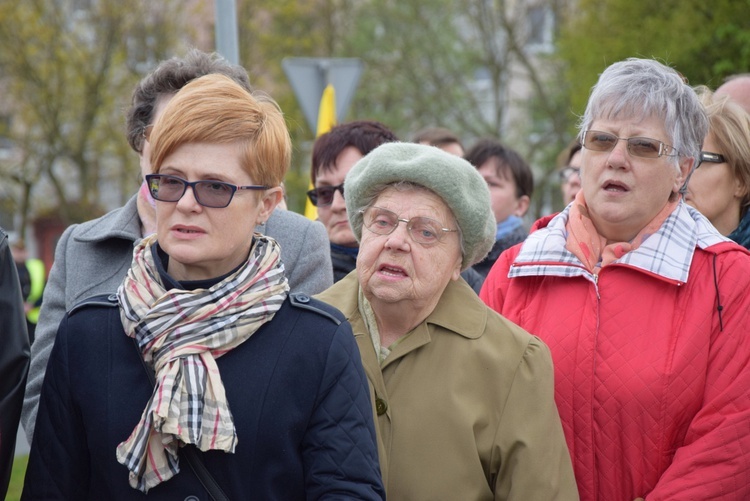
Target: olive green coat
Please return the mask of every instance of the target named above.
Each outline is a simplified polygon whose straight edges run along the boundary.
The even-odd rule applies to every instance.
[[[448,500],[577,500],[578,496],[569,454],[554,401],[552,364],[549,349],[541,341],[486,307],[462,279],[450,282],[432,314],[398,343],[381,367],[357,305],[358,283],[356,270],[317,297],[340,309],[352,325],[369,383],[377,427],[381,470],[388,500]]]

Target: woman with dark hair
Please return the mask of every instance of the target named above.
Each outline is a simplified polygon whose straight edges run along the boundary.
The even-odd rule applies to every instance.
[[[344,191],[344,180],[351,167],[359,160],[381,144],[397,141],[397,137],[384,125],[376,121],[360,120],[337,125],[328,132],[318,137],[313,145],[311,172],[311,180],[314,188],[307,193],[310,201],[317,209],[318,217],[325,227],[329,238],[334,283],[340,280],[355,268],[358,251],[358,245],[351,230],[347,216]]]
[[[487,184],[490,192],[491,207],[497,223],[495,242],[487,257],[472,267],[481,274],[484,279],[502,252],[526,239],[528,231],[523,224],[523,218],[529,207],[534,185],[533,174],[527,162],[514,150],[493,139],[485,138],[476,142],[466,154],[465,159],[475,166]]]

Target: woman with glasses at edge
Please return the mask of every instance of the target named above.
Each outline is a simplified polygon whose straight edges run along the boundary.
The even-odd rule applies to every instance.
[[[706,216],[721,234],[750,249],[750,167],[750,115],[740,106],[730,100],[728,96],[718,96],[705,86],[700,86],[696,90],[709,118],[709,132],[705,138],[701,155],[701,161],[696,167],[689,179],[685,193],[685,201]]]
[[[572,202],[577,194],[581,187],[580,169],[581,161],[581,151],[582,147],[577,137],[570,142],[570,144],[557,156],[558,172],[563,203],[565,207]]]
[[[524,243],[504,252],[489,275],[480,296],[489,306],[549,344],[555,366],[556,400],[572,457],[581,499],[610,501],[698,499],[750,500],[750,336],[750,252],[719,234],[706,218],[683,201],[679,191],[700,156],[702,143],[708,131],[708,120],[697,95],[676,71],[654,60],[628,59],[607,67],[593,88],[579,130],[582,143],[581,189],[573,203],[559,214],[542,219]]]
[[[22,499],[207,499],[212,477],[227,499],[383,499],[368,387],[350,326],[339,312],[303,294],[290,294],[278,243],[252,230],[268,218],[281,197],[280,184],[291,160],[291,141],[281,112],[271,98],[248,92],[224,75],[208,75],[190,82],[170,100],[152,131],[150,156],[153,173],[147,176],[147,186],[156,202],[156,233],[143,239],[135,248],[131,268],[116,294],[97,297],[76,306],[61,322],[43,385],[36,427]]]

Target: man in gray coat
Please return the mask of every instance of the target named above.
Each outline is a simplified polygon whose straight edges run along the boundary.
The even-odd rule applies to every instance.
[[[32,441],[42,383],[59,324],[67,310],[82,300],[95,295],[116,292],[130,266],[134,246],[142,237],[155,231],[155,205],[143,183],[140,190],[123,206],[97,219],[68,227],[59,240],[44,294],[34,342],[31,349],[31,362],[23,405],[22,422],[28,441]],[[216,54],[207,54],[194,49],[183,58],[173,58],[163,62],[136,86],[127,116],[128,142],[139,155],[142,176],[150,172],[148,135],[150,128],[169,100],[188,82],[206,74],[219,73],[228,76],[250,91],[249,79],[244,68],[231,64]],[[283,261],[291,290],[312,295],[327,289],[333,282],[327,233],[321,223],[311,221],[298,214],[278,208],[263,226],[255,229],[279,241]]]

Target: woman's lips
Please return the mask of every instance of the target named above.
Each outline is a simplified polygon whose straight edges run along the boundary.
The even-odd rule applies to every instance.
[[[378,267],[378,272],[385,275],[396,277],[404,277],[409,276],[404,269],[400,267],[386,264],[385,264]]]
[[[187,238],[191,238],[199,236],[206,233],[199,227],[176,225],[171,228],[171,230],[173,233],[180,237]]]
[[[606,181],[602,186],[603,190],[610,192],[626,192],[630,189],[623,183],[616,181]]]

